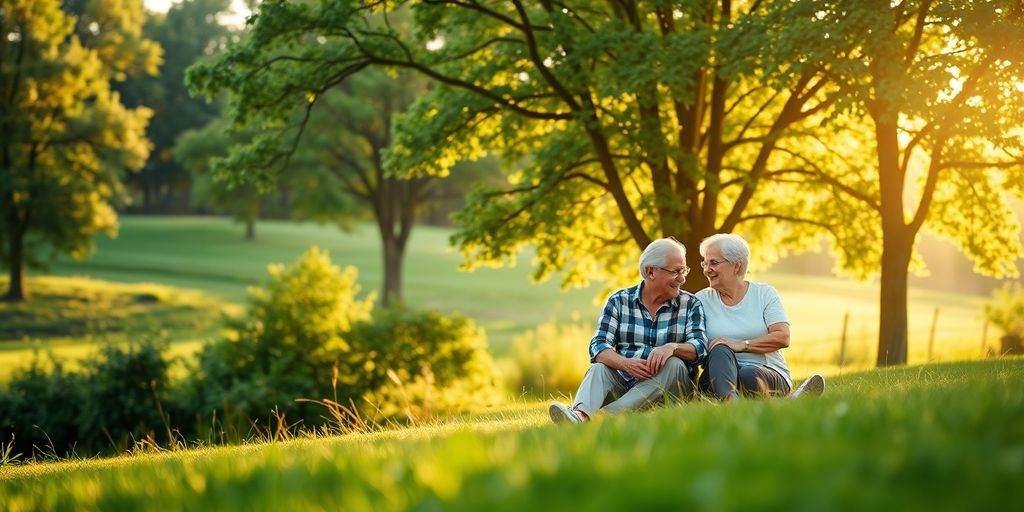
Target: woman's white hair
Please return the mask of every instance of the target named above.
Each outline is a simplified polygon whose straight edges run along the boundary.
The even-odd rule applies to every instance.
[[[667,263],[669,255],[676,251],[681,255],[684,262],[686,258],[686,251],[684,246],[679,242],[674,239],[668,238],[663,238],[652,241],[644,250],[639,259],[639,271],[642,278],[646,279],[646,268],[651,267],[664,267]]]
[[[718,246],[723,258],[731,263],[740,263],[741,267],[737,275],[744,276],[749,264],[750,249],[748,244],[744,238],[735,234],[731,234],[719,233],[706,238],[700,243],[699,251],[702,257],[706,257],[707,252],[711,247]]]

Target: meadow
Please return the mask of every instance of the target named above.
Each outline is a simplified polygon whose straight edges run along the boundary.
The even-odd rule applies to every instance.
[[[314,244],[328,251],[337,265],[357,267],[363,294],[376,293],[382,280],[378,241],[372,228],[365,224],[345,233],[333,226],[283,221],[264,221],[257,224],[257,240],[244,241],[242,226],[224,218],[123,216],[118,238],[99,237],[95,255],[84,262],[62,257],[50,272],[56,276],[84,276],[119,283],[153,283],[203,292],[203,300],[239,311],[244,304],[247,286],[260,284],[267,276],[268,263],[289,263]],[[410,241],[405,266],[405,301],[414,307],[465,313],[486,330],[491,351],[498,358],[508,357],[513,340],[538,332],[538,326],[550,323],[579,326],[574,332],[593,330],[603,299],[599,286],[561,291],[555,280],[537,284],[530,280],[530,254],[524,252],[512,268],[480,268],[470,272],[457,270],[462,258],[448,243],[449,229],[418,225]],[[834,278],[768,272],[750,276],[772,284],[779,290],[792,324],[793,344],[785,353],[797,377],[817,371],[832,374],[873,367],[877,337],[877,285]],[[911,288],[909,296],[910,332],[909,363],[929,362],[929,341],[933,339],[932,362],[980,358],[984,352],[983,341],[993,348],[998,346],[998,332],[984,333],[981,309],[985,297]],[[84,350],[79,342],[73,352],[67,339],[11,342],[0,336],[0,360],[14,362],[37,349],[77,355]],[[195,350],[201,342],[213,338],[217,331],[189,329],[172,335],[172,347],[183,355]],[[579,345],[582,359],[587,338],[546,342]],[[845,357],[839,361],[844,321],[848,314]]]
[[[825,396],[795,400],[753,400],[724,404],[700,401],[617,417],[602,417],[585,425],[551,425],[541,403],[519,403],[469,417],[409,428],[234,447],[203,448],[102,459],[0,467],[0,501],[8,512],[94,510],[344,510],[351,511],[462,510],[687,510],[691,509],[880,510],[993,510],[1024,501],[1024,487],[1019,485],[1024,462],[1024,360],[1017,358],[886,369],[831,378]]]

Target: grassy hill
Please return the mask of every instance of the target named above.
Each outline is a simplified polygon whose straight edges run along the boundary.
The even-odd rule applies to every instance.
[[[369,225],[359,226],[352,233],[344,233],[332,226],[278,221],[262,221],[257,226],[257,240],[244,241],[242,227],[228,219],[208,217],[151,217],[123,216],[118,238],[98,238],[96,255],[81,263],[65,257],[52,269],[55,275],[84,275],[119,282],[155,282],[179,287],[199,289],[230,302],[244,303],[246,286],[263,283],[267,276],[267,265],[274,262],[289,263],[314,244],[328,251],[338,266],[357,266],[364,293],[377,293],[382,283],[382,266],[377,235]],[[511,269],[479,269],[473,272],[458,272],[461,257],[447,245],[451,230],[418,225],[410,242],[406,260],[405,287],[406,301],[417,307],[464,312],[485,327],[491,340],[497,346],[504,346],[516,334],[552,317],[569,320],[575,311],[596,319],[597,307],[592,304],[597,289],[559,292],[557,283],[530,284],[528,264]]]
[[[56,510],[320,510],[373,511],[438,510],[442,511],[772,509],[795,510],[987,510],[1024,502],[1024,488],[1019,483],[1024,466],[1024,359],[1004,359],[872,371],[830,380],[825,396],[798,400],[743,401],[729,404],[698,402],[575,425],[550,425],[542,403],[527,403],[465,419],[409,429],[228,448],[201,449],[100,460],[0,467],[0,501],[9,512]]]
[[[74,368],[78,360],[96,353],[101,345],[107,343],[121,344],[145,339],[168,343],[168,356],[191,356],[205,340],[217,337],[223,315],[237,315],[242,308],[197,290],[181,289],[153,283],[116,283],[82,277],[70,278],[43,276],[29,278],[28,285],[33,294],[30,301],[14,304],[0,303],[0,382],[5,381],[16,368],[25,364],[35,354],[51,353],[67,363],[68,368]],[[0,278],[0,286],[6,287],[6,278]]]
[[[256,241],[243,241],[241,226],[219,217],[148,217],[128,216],[121,218],[121,233],[117,239],[99,238],[96,255],[84,263],[62,258],[53,271],[58,275],[84,275],[120,282],[152,282],[202,290],[215,297],[241,305],[247,285],[258,284],[266,277],[266,265],[275,262],[290,262],[314,243],[329,251],[335,264],[357,266],[364,293],[378,290],[382,279],[377,237],[368,225],[346,234],[332,226],[276,221],[259,222]],[[597,287],[560,292],[556,282],[530,283],[529,254],[521,255],[518,267],[458,272],[461,256],[448,246],[449,229],[419,226],[410,240],[406,263],[405,286],[406,300],[413,306],[466,313],[486,329],[493,353],[504,356],[515,337],[549,320],[580,323],[591,330],[603,301]],[[767,272],[751,278],[773,284],[779,290],[792,323],[793,345],[785,352],[797,376],[816,371],[831,373],[873,366],[878,322],[877,285],[836,279]],[[982,297],[910,289],[910,363],[928,361],[928,347],[936,311],[933,360],[962,360],[982,355]],[[848,316],[844,367],[838,366],[844,316]],[[998,332],[987,332],[988,345],[996,346]]]

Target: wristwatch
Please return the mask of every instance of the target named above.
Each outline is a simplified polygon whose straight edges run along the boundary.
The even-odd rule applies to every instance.
[[[749,350],[750,343],[749,340],[744,340],[745,347],[744,348],[743,352],[748,352]]]

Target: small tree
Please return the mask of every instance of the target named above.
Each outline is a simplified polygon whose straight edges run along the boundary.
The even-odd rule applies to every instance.
[[[314,246],[289,266],[274,264],[269,267],[270,278],[264,288],[249,288],[249,311],[244,318],[227,322],[230,332],[226,340],[206,346],[199,356],[198,377],[192,382],[194,399],[202,405],[201,415],[230,405],[230,412],[248,418],[266,417],[275,407],[294,418],[314,420],[322,413],[313,404],[296,404],[295,398],[318,398],[332,396],[332,370],[340,354],[350,347],[344,336],[355,322],[369,319],[374,297],[358,300],[357,270],[353,266],[342,270],[332,264],[327,253]]]
[[[986,319],[1003,332],[1001,353],[1020,353],[1022,341],[1024,337],[1024,288],[1019,284],[1005,284],[1001,289],[994,291],[992,300],[985,305],[984,309]]]

